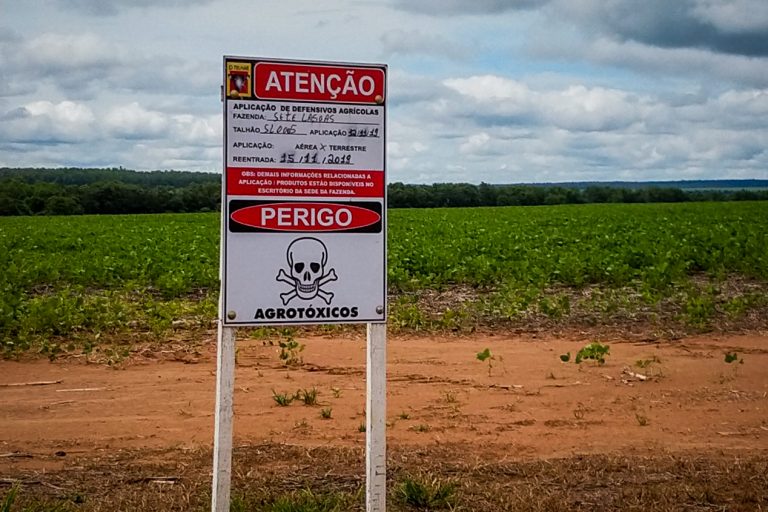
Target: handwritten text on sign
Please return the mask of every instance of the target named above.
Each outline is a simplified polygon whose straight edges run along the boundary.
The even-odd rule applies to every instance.
[[[383,152],[384,118],[382,105],[318,105],[294,102],[270,102],[255,100],[228,101],[227,124],[227,137],[229,144],[227,153],[228,193],[236,195],[363,197],[382,197],[384,184],[383,169]]]

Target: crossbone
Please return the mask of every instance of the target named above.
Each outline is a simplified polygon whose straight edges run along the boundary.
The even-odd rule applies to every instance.
[[[296,289],[299,280],[290,276],[281,268],[275,280],[291,285],[295,288],[289,292],[281,293],[280,296],[284,306],[286,305],[298,295]],[[334,269],[331,269],[326,275],[319,278],[317,282],[317,295],[329,305],[334,295],[332,292],[326,292],[320,288],[329,282],[337,280],[337,276]]]

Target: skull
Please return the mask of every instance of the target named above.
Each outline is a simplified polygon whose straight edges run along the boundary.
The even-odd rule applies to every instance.
[[[287,259],[290,269],[290,274],[295,280],[297,295],[303,299],[312,299],[318,294],[318,280],[324,276],[324,272],[327,261],[327,250],[324,244],[319,240],[314,238],[305,237],[294,240],[287,249]]]

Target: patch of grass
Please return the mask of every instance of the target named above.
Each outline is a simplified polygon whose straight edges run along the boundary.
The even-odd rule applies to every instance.
[[[571,305],[569,297],[564,294],[551,297],[547,297],[545,296],[540,298],[538,303],[539,311],[549,318],[551,319],[558,320],[569,314],[571,310]]]
[[[295,398],[295,395],[290,395],[286,393],[277,393],[273,388],[272,393],[272,397],[278,406],[283,406],[281,407],[289,406]]]
[[[410,430],[421,433],[425,433],[430,431],[431,429],[430,425],[424,424],[417,424],[419,425],[414,425],[410,427]]]
[[[310,389],[304,389],[297,392],[297,398],[303,402],[305,406],[313,406],[318,405],[318,399],[319,391],[314,387]]]
[[[683,313],[685,321],[690,326],[700,329],[706,329],[710,328],[716,312],[716,298],[717,292],[711,286],[707,289],[703,290],[698,290],[694,289],[689,292],[683,305]]]
[[[266,504],[255,503],[249,504],[247,500],[243,500],[242,512],[260,511],[267,512],[346,512],[356,507],[356,502],[360,500],[357,495],[339,491],[322,493],[317,493],[309,489],[305,489],[278,496]]]
[[[457,486],[451,482],[445,482],[436,477],[428,475],[421,476],[407,476],[394,487],[395,498],[398,502],[411,508],[423,511],[444,510],[455,510],[458,503]]]
[[[320,410],[320,415],[322,419],[331,419],[332,413],[332,408],[328,407],[329,408],[324,408]]]
[[[10,512],[19,490],[18,484],[14,484],[10,489],[3,500],[0,504],[0,512]]]
[[[52,503],[46,499],[40,501],[35,499],[32,503],[26,503],[17,507],[14,507],[21,488],[17,482],[10,488],[5,497],[0,500],[0,512],[68,512],[73,509],[65,502]],[[84,501],[82,497],[78,495],[71,499],[72,503],[80,504]]]
[[[431,330],[432,326],[428,317],[418,304],[413,301],[410,297],[400,297],[390,308],[389,321],[395,328],[419,331],[424,330]]]

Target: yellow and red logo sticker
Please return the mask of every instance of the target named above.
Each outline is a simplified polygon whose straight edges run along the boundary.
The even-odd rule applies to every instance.
[[[227,97],[232,98],[250,98],[252,95],[252,64],[245,62],[227,62],[226,66],[227,78],[226,76]]]

